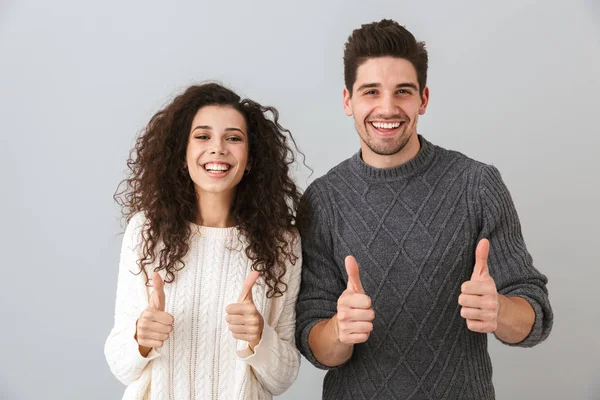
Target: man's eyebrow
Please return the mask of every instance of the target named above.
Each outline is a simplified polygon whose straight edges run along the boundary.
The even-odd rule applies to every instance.
[[[377,88],[382,86],[378,83],[366,83],[364,84],[363,84],[357,88],[357,91],[360,91],[369,88]]]

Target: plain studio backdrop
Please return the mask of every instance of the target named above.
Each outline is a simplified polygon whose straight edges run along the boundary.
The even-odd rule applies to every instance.
[[[103,344],[112,326],[122,225],[112,195],[125,170],[125,162],[136,135],[158,109],[189,84],[213,78],[262,103],[274,105],[281,111],[281,123],[292,131],[315,174],[309,178],[305,168],[296,173],[301,188],[359,149],[359,141],[351,120],[342,110],[342,50],[349,33],[362,24],[385,18],[396,19],[427,44],[430,55],[431,104],[419,124],[419,132],[435,143],[497,166],[512,193],[535,265],[548,276],[550,296],[555,314],[554,330],[548,340],[534,349],[510,348],[489,337],[497,399],[600,399],[600,313],[598,309],[600,197],[599,179],[600,5],[598,1],[410,1],[176,1],[103,2],[0,0],[0,227],[1,265],[0,399],[119,399],[125,388],[111,375],[103,354]],[[280,399],[320,399],[323,372],[303,360],[298,380]]]

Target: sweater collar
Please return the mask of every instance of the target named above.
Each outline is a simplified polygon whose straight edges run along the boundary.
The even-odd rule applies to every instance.
[[[415,157],[408,161],[398,166],[390,168],[376,168],[366,163],[362,159],[362,153],[360,150],[350,158],[350,166],[363,176],[372,179],[393,179],[404,178],[421,171],[428,167],[434,159],[435,151],[435,146],[425,139],[423,136],[419,135],[420,147],[419,151]]]

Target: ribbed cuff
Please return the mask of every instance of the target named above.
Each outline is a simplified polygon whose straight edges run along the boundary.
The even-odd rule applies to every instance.
[[[236,351],[236,355],[242,360],[246,362],[250,365],[257,368],[263,367],[269,364],[269,358],[273,353],[268,348],[276,348],[279,339],[277,334],[273,328],[265,322],[263,329],[261,340],[259,342],[254,348],[254,352],[249,348],[249,344],[244,341],[244,347]]]
[[[522,341],[517,343],[508,343],[499,338],[494,331],[494,336],[501,342],[506,345],[514,347],[532,347],[539,343],[541,339],[543,331],[543,312],[542,308],[538,303],[538,302],[529,297],[521,295],[514,295],[513,297],[520,297],[526,300],[532,307],[534,311],[535,315],[534,323],[530,332],[526,338]]]

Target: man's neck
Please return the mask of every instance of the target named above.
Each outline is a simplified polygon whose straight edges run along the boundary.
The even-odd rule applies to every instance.
[[[374,153],[361,139],[362,160],[367,164],[375,168],[393,168],[401,165],[416,157],[420,149],[420,142],[417,133],[411,135],[410,139],[402,149],[396,153],[391,155],[382,155]]]

